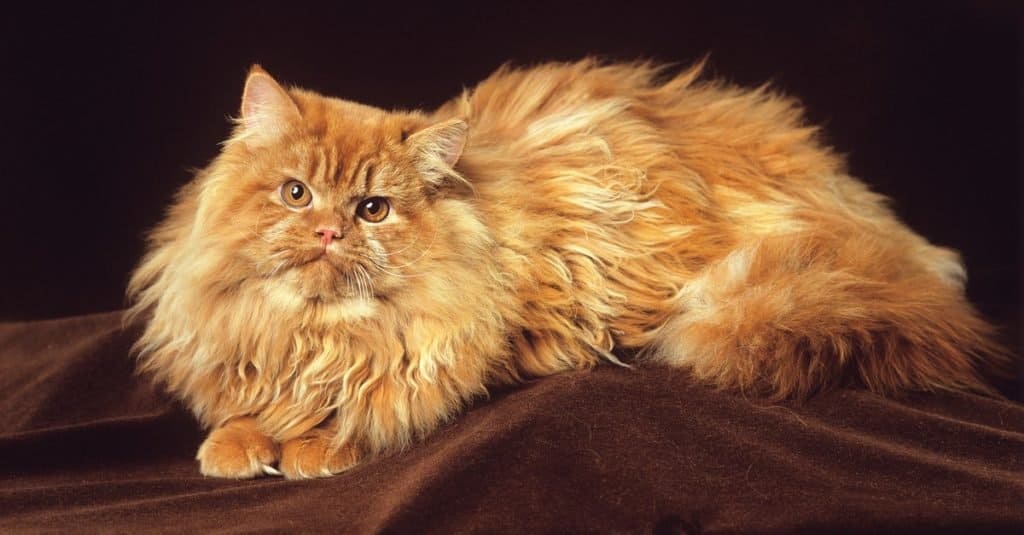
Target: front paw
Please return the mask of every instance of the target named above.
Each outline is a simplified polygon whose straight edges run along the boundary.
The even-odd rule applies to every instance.
[[[223,426],[214,430],[201,445],[196,457],[200,464],[200,471],[204,476],[239,479],[248,479],[270,472],[272,466],[280,456],[277,444],[258,429],[254,417],[233,419]]]
[[[304,479],[330,476],[351,468],[358,462],[359,458],[357,450],[350,446],[335,447],[332,442],[333,435],[322,429],[314,429],[306,433],[283,443],[281,449],[281,458],[279,469],[287,479]]]

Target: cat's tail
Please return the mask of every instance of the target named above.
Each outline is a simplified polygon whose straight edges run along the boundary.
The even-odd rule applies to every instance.
[[[804,397],[833,386],[857,384],[885,395],[907,390],[967,390],[994,394],[982,375],[1010,373],[1013,357],[996,342],[995,329],[983,320],[965,298],[960,284],[918,262],[907,262],[908,251],[884,250],[873,240],[852,238],[838,247],[811,239],[766,241],[734,252],[685,285],[676,297],[680,313],[661,327],[651,353],[653,359],[691,369],[695,376],[721,387],[749,391],[775,398]],[[928,246],[934,256],[957,263],[953,252]]]

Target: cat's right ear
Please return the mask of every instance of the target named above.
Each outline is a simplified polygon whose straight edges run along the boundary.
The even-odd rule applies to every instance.
[[[293,125],[301,119],[300,111],[285,89],[268,73],[258,65],[253,65],[247,77],[242,99],[240,124],[241,132],[240,140],[251,145],[266,145],[276,140]]]

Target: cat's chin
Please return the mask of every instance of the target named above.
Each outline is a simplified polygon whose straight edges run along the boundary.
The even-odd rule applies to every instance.
[[[357,290],[351,283],[351,277],[346,277],[342,270],[326,257],[304,264],[298,269],[301,294],[308,299],[313,299],[327,302],[331,302],[358,298]]]
[[[268,279],[264,286],[265,291],[277,302],[286,303],[292,307],[306,305],[310,301],[326,304],[350,304],[358,302],[375,302],[368,283],[360,285],[360,279],[350,274],[351,266],[343,265],[343,260],[327,255],[317,255],[296,263],[273,279]]]

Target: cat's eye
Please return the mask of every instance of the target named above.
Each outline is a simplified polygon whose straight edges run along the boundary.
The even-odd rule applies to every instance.
[[[280,194],[283,202],[288,206],[294,208],[302,208],[309,205],[312,199],[312,195],[308,187],[300,181],[292,179],[283,184],[280,190]]]
[[[389,215],[391,207],[389,201],[383,197],[372,197],[361,201],[357,207],[357,215],[361,218],[369,222],[375,223],[383,221]]]

